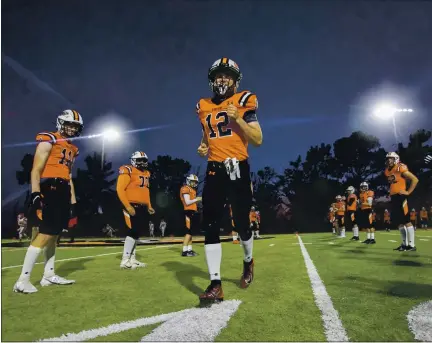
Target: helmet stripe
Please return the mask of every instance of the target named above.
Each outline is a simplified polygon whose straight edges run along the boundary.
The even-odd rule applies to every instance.
[[[74,116],[74,120],[77,121],[79,121],[79,117],[77,112],[74,110],[72,110]]]
[[[228,58],[223,58],[222,60],[222,64],[228,64]]]

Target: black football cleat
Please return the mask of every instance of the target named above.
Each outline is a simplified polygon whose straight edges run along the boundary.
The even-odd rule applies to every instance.
[[[376,243],[375,239],[371,239],[368,244],[376,244]]]
[[[413,246],[408,245],[405,250],[406,251],[417,251],[416,247],[411,247]]]
[[[400,246],[392,250],[397,251],[405,251],[407,247],[405,245],[401,244]]]
[[[218,303],[223,301],[224,297],[223,289],[222,288],[221,284],[210,284],[207,288],[203,293],[199,295],[200,306],[204,306],[203,307],[212,305],[214,303]]]
[[[192,250],[190,251],[188,251],[188,256],[191,257],[197,256],[198,254]]]
[[[366,240],[361,243],[367,244],[370,244],[371,239],[366,239]]]
[[[182,252],[181,256],[184,257],[189,257],[188,253],[189,252],[185,251],[183,252]]]

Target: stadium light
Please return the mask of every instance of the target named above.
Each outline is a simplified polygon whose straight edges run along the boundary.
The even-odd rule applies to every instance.
[[[402,112],[409,113],[413,112],[413,109],[409,108],[399,108],[391,104],[382,104],[378,106],[373,110],[373,115],[377,118],[381,120],[385,120],[392,119],[395,139],[396,140],[396,144],[398,144],[398,139],[396,125],[396,114]]]
[[[119,132],[114,128],[108,128],[101,133],[102,139],[102,146],[101,165],[101,169],[103,169],[104,161],[105,146],[105,142],[106,140],[109,142],[114,142],[119,140],[121,136]]]

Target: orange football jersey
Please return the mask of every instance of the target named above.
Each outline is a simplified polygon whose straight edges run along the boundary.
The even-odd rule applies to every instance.
[[[225,110],[229,104],[233,104],[238,108],[240,116],[247,122],[257,121],[255,113],[258,107],[258,103],[256,95],[248,91],[242,91],[225,100],[219,104],[213,103],[211,98],[205,98],[200,100],[197,104],[196,109],[198,116],[203,128],[203,132],[207,138],[209,146],[208,161],[222,162],[227,158],[236,158],[240,161],[248,159],[248,142],[237,123],[231,122]]]
[[[373,207],[367,203],[367,200],[370,196],[373,200],[374,196],[374,192],[370,190],[362,192],[361,191],[359,196],[360,198],[360,208],[363,209],[370,209]]]
[[[196,190],[189,186],[185,185],[181,187],[180,192],[180,196],[182,203],[184,207],[184,210],[188,210],[197,211],[197,202],[194,203],[189,205],[186,204],[184,198],[183,194],[189,194],[190,200],[192,200],[196,199]]]
[[[429,218],[428,217],[428,214],[426,210],[421,210],[420,213],[420,218],[425,219]]]
[[[47,142],[53,145],[44,169],[40,178],[61,178],[69,181],[70,179],[71,169],[75,159],[79,152],[78,148],[68,140],[61,136],[60,132],[41,132],[36,137],[37,142]]]
[[[388,212],[384,212],[384,221],[390,221],[390,214]]]
[[[250,211],[249,220],[250,218],[250,223],[254,223],[257,222],[257,216],[255,211]]]
[[[354,194],[350,194],[347,199],[347,210],[350,211],[356,211],[357,209],[357,196]],[[351,201],[351,206],[350,204]]]
[[[340,216],[344,215],[345,209],[346,208],[345,203],[344,201],[339,201],[335,203],[336,214]]]
[[[130,203],[143,204],[151,207],[150,202],[150,195],[149,186],[150,172],[147,170],[142,171],[136,168],[131,165],[125,165],[120,167],[119,172],[119,177],[123,175],[127,176],[129,178],[129,182],[125,186],[124,190],[126,194],[127,199]]]
[[[384,173],[390,185],[390,195],[394,195],[399,193],[400,191],[405,190],[406,190],[406,181],[402,175],[404,172],[408,171],[408,167],[405,164],[399,163],[389,170],[387,167],[384,172]]]
[[[415,211],[411,211],[410,214],[410,220],[416,220],[417,218],[417,212]]]

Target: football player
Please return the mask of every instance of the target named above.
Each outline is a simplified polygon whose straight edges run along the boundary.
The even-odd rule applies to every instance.
[[[389,209],[385,209],[384,214],[384,226],[386,231],[389,232],[390,232],[390,220],[391,220],[389,211],[387,210]]]
[[[18,230],[17,230],[19,237],[19,239],[20,243],[23,238],[27,237],[26,233],[27,225],[27,219],[24,215],[24,213],[20,213],[17,218]]]
[[[371,190],[369,190],[369,186],[367,182],[362,182],[360,185],[360,192],[359,196],[360,208],[358,215],[359,215],[359,229],[367,229],[367,239],[361,243],[368,244],[376,244],[375,237],[375,229],[372,224],[372,208],[374,196],[374,192]]]
[[[185,234],[183,244],[183,250],[181,256],[186,257],[192,257],[197,255],[192,248],[192,232],[191,225],[195,222],[194,217],[196,216],[198,209],[197,204],[203,199],[196,196],[196,191],[198,186],[199,180],[197,176],[191,173],[186,179],[186,184],[181,187],[180,192],[180,197],[183,204],[184,209],[185,221]]]
[[[261,218],[260,213],[257,209],[256,212],[256,216],[257,228],[255,232],[256,234],[255,238],[261,239],[262,238],[259,234],[260,228]]]
[[[201,302],[213,302],[223,300],[224,296],[221,283],[220,267],[222,258],[219,230],[225,202],[227,198],[232,207],[235,225],[241,239],[244,252],[243,265],[243,270],[240,281],[240,286],[245,289],[252,283],[254,274],[253,245],[253,235],[249,221],[249,213],[252,202],[252,195],[249,163],[248,158],[248,143],[258,147],[262,144],[263,136],[256,114],[258,103],[256,95],[248,91],[238,91],[239,86],[242,75],[237,64],[229,58],[222,58],[215,61],[209,70],[208,75],[209,84],[214,96],[202,99],[197,103],[196,110],[203,129],[203,136],[197,152],[203,157],[208,155],[208,162],[203,193],[203,231],[205,231],[205,252],[211,283],[199,297]]]
[[[415,209],[416,208],[412,208],[411,212],[410,213],[410,221],[414,228],[414,230],[416,230],[417,222],[417,213]]]
[[[358,241],[359,239],[359,231],[356,220],[357,203],[358,203],[356,194],[355,193],[355,189],[353,186],[349,186],[346,191],[348,195],[347,199],[345,217],[345,221],[346,229],[351,230],[352,230],[354,236],[350,239]]]
[[[155,211],[151,205],[149,188],[150,184],[150,173],[148,169],[148,157],[144,152],[136,151],[132,155],[130,160],[131,164],[121,166],[119,170],[119,175],[117,181],[117,194],[123,206],[123,211],[127,233],[124,244],[123,256],[120,264],[120,268],[125,269],[134,269],[144,267],[147,265],[141,262],[136,259],[136,246],[142,230],[148,222],[149,215],[153,215]]]
[[[35,154],[31,174],[31,199],[28,217],[33,227],[39,227],[34,232],[34,236],[25,257],[21,274],[13,288],[14,292],[31,293],[37,292],[37,288],[30,283],[30,276],[39,254],[43,249],[45,260],[44,276],[40,282],[41,286],[74,284],[75,280],[68,280],[55,274],[55,253],[57,237],[67,225],[70,217],[75,217],[75,209],[76,199],[71,174],[72,166],[79,152],[77,147],[72,143],[72,139],[80,135],[83,128],[83,121],[81,115],[76,110],[65,110],[57,118],[57,132],[43,132],[38,134],[36,138],[38,143]]]
[[[420,212],[420,217],[421,227],[426,229],[428,224],[428,212],[427,212],[425,207],[422,207],[421,211]]]
[[[345,203],[340,195],[337,195],[335,199],[336,199],[335,208],[334,206],[334,211],[336,215],[335,217],[337,234],[339,238],[343,238],[346,237],[345,228],[344,216],[345,214]]]
[[[415,189],[418,183],[418,178],[408,170],[408,168],[405,164],[401,163],[398,155],[394,152],[389,152],[386,156],[386,167],[384,171],[390,186],[390,192],[392,211],[392,221],[399,229],[401,236],[402,242],[400,246],[394,249],[398,251],[416,251],[415,242],[415,233],[414,228],[410,220],[409,216],[408,197]],[[410,180],[410,185],[407,191],[406,180]]]
[[[232,231],[233,244],[240,244],[240,242],[238,238],[238,233],[239,232],[235,231],[235,224],[233,219],[233,215],[231,205],[228,204],[229,210],[229,214],[231,223]]]
[[[166,228],[167,225],[165,220],[162,218],[160,222],[160,224],[159,228],[161,232],[161,237],[164,237]]]
[[[250,211],[249,216],[250,226],[256,240],[258,238],[258,234],[257,232],[259,229],[257,219],[257,215],[255,206],[252,206]]]
[[[328,215],[328,219],[332,227],[332,233],[335,234],[336,234],[335,223],[335,214],[334,210],[335,204],[332,203],[330,208],[329,209]]]

